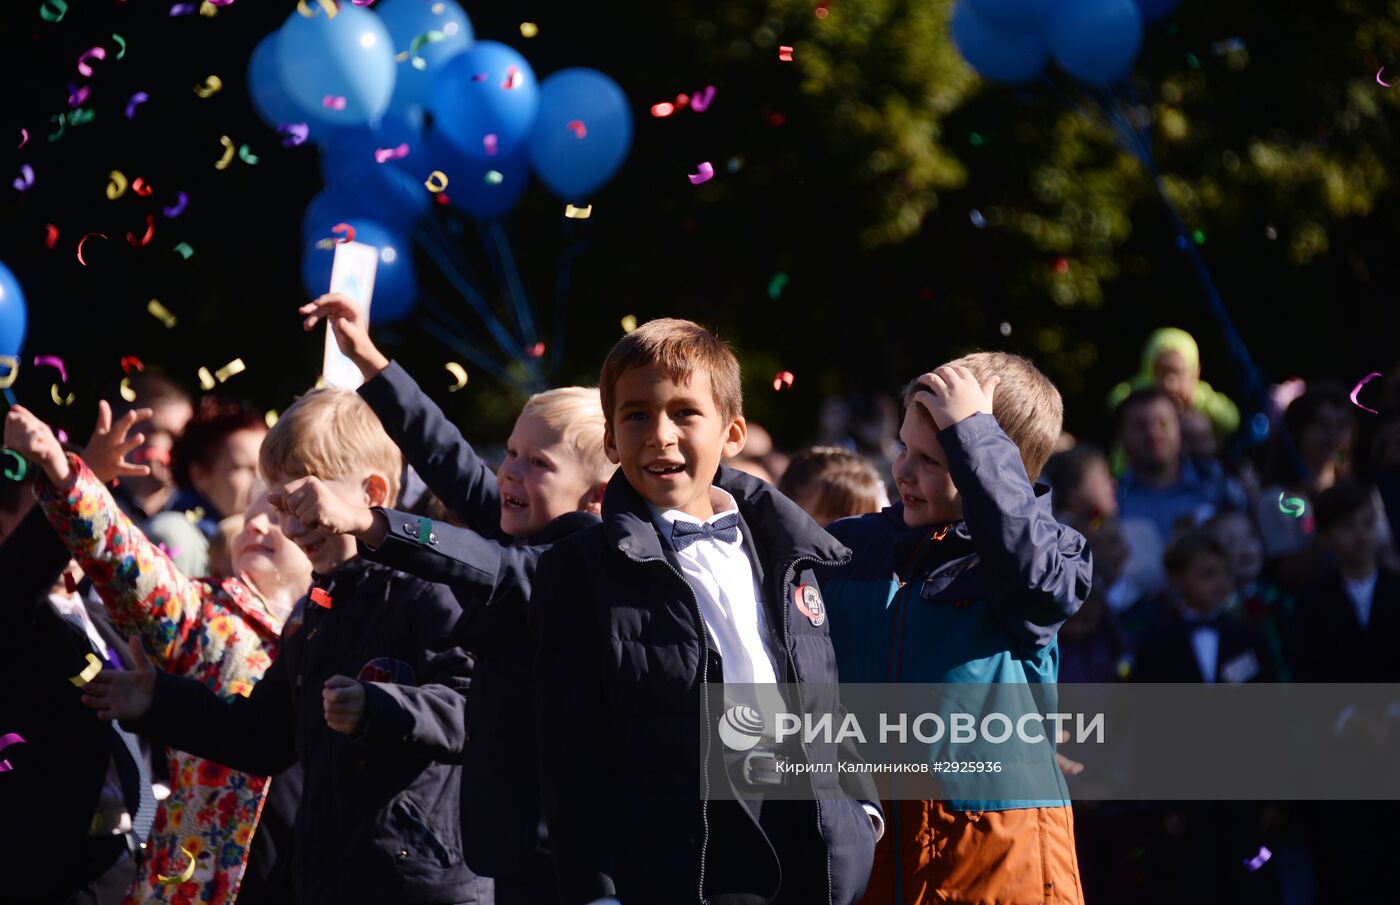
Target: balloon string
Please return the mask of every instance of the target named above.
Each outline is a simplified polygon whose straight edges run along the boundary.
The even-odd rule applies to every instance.
[[[450,248],[450,243],[434,235],[432,231],[421,228],[415,231],[420,244],[448,280],[480,318],[508,360],[519,361],[523,364],[520,343],[512,337],[498,318],[492,313],[481,295],[462,274],[455,261],[449,260],[449,254],[443,250],[444,246]],[[431,226],[439,232],[435,223]]]
[[[417,320],[420,327],[447,346],[470,361],[474,366],[486,371],[505,384],[520,387],[520,382],[509,375],[505,369],[490,357],[466,340],[462,336],[439,323],[430,316],[429,312],[442,316],[442,310],[424,298],[420,298],[420,305],[424,310],[420,311]]]
[[[499,269],[503,274],[522,339],[526,347],[533,346],[538,340],[538,333],[531,314],[529,304],[507,235],[499,220],[492,220],[483,229],[483,236],[489,237],[494,250]]]
[[[589,221],[582,221],[561,218],[566,237],[570,232],[577,232],[578,238],[566,247],[562,254],[556,280],[556,294],[553,323],[553,339],[550,350],[550,372],[555,375],[561,374],[566,333],[566,310],[571,291],[572,270],[574,261],[591,242],[591,226]]]

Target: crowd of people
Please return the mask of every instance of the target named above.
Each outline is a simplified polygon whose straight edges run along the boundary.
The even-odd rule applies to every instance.
[[[365,380],[359,390],[308,391],[271,426],[254,410],[141,374],[82,449],[63,445],[33,412],[11,408],[4,441],[28,467],[0,485],[0,565],[7,580],[0,635],[0,712],[23,739],[0,791],[25,819],[0,822],[6,900],[37,902],[673,903],[678,902],[1372,902],[1377,867],[1400,839],[1387,805],[1254,803],[885,802],[860,780],[820,789],[817,803],[783,801],[697,727],[706,685],[860,682],[1396,682],[1400,664],[1385,645],[1400,616],[1400,407],[1362,423],[1343,386],[1323,380],[1283,385],[1267,442],[1246,447],[1237,406],[1203,380],[1196,341],[1174,328],[1149,337],[1140,374],[1112,390],[1100,437],[1063,434],[1059,392],[1025,359],[981,352],[930,371],[902,392],[828,399],[809,447],[788,454],[742,414],[737,361],[727,347],[688,321],[656,320],[626,335],[604,361],[599,388],[559,387],[530,398],[493,468],[399,365],[381,355],[351,301],[328,295],[300,309],[307,330],[324,321]],[[922,599],[952,606],[909,607],[910,588],[941,572],[951,576]],[[709,780],[736,783],[736,801],[702,801]],[[1278,855],[1269,871],[1240,866],[1263,844]],[[772,759],[836,756],[804,749],[761,752]]]

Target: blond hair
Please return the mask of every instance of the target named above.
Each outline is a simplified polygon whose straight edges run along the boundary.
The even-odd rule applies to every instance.
[[[1035,481],[1053,450],[1062,428],[1063,403],[1058,390],[1027,358],[1004,352],[977,352],[946,363],[943,367],[966,367],[980,384],[995,376],[1002,378],[993,395],[993,415],[1001,428],[1019,448],[1028,479]],[[906,409],[914,403],[916,393],[925,389],[916,379],[902,390],[901,399]],[[931,418],[922,406],[916,406],[919,417],[931,423]]]
[[[789,464],[779,484],[779,490],[815,517],[821,515],[831,520],[878,511],[887,500],[881,478],[875,467],[863,457],[843,448],[831,446],[815,446],[798,453]]]
[[[381,475],[389,485],[385,505],[397,503],[402,467],[401,454],[368,404],[353,391],[327,387],[306,393],[284,412],[262,442],[259,460],[261,472],[269,483],[304,474],[328,480],[358,477],[366,471]]]
[[[728,344],[693,321],[671,318],[662,318],[647,322],[621,338],[614,346],[603,363],[600,378],[601,403],[607,423],[611,423],[617,403],[616,382],[625,371],[635,368],[658,366],[667,378],[677,383],[688,381],[696,371],[708,373],[715,402],[722,419],[727,422],[742,416],[742,394],[739,362]]]
[[[576,460],[583,468],[591,481],[606,482],[612,475],[616,467],[607,457],[604,444],[605,422],[599,389],[591,387],[570,386],[550,390],[532,395],[521,410],[521,415],[533,415],[549,426],[574,453]]]

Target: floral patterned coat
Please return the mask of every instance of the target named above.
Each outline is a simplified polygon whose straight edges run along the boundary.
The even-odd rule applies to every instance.
[[[189,579],[129,520],[80,457],[69,456],[78,476],[74,487],[64,494],[41,476],[35,491],[52,525],[93,582],[118,630],[139,636],[156,664],[172,674],[193,677],[224,696],[248,695],[275,657],[282,626],[255,589],[241,579]],[[142,871],[124,904],[223,905],[234,901],[245,870],[250,844],[270,781],[186,753],[169,750],[171,793],[158,808]],[[157,874],[180,874],[188,862],[182,850],[194,855],[196,866],[190,881],[172,885],[160,884]]]

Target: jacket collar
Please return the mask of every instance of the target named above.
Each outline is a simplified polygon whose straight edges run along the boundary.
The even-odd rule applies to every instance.
[[[945,542],[956,540],[970,546],[972,541],[972,533],[964,519],[949,523],[914,527],[907,526],[904,519],[904,507],[901,500],[883,509],[879,514],[895,537],[891,547],[897,559],[907,559],[923,541],[930,532],[936,532],[947,526],[948,532],[945,536]],[[1037,482],[1033,487],[1038,511],[1046,518],[1054,519],[1050,487]]]
[[[797,560],[841,564],[850,560],[851,551],[822,530],[804,511],[770,485],[743,472],[721,465],[713,483],[733,496],[743,520],[765,560],[789,563]],[[641,560],[664,559],[665,553],[645,499],[637,492],[619,469],[609,483],[603,499],[603,526],[608,543],[630,557]]]
[[[577,511],[564,514],[551,521],[536,533],[524,539],[523,543],[527,545],[539,545],[552,544],[575,532],[599,523],[599,517],[588,512]]]

